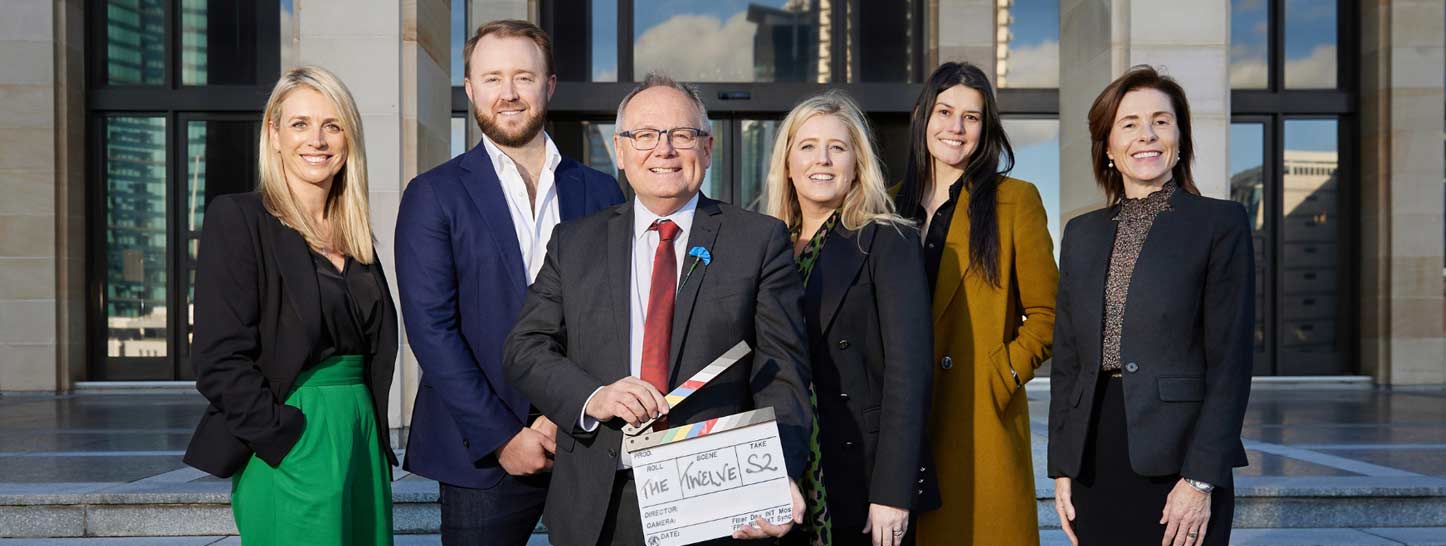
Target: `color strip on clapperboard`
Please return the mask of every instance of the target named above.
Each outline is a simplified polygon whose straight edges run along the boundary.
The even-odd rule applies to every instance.
[[[665,396],[669,408],[677,407],[680,403],[733,365],[751,352],[751,348],[746,341],[741,341],[696,374],[695,374]],[[637,428],[626,424],[622,431],[628,436],[637,436],[645,432],[656,420],[656,418],[643,422]]]
[[[700,422],[651,433],[636,437],[628,438],[626,442],[626,450],[630,453],[693,438],[745,427],[775,420],[775,414],[772,406]]]

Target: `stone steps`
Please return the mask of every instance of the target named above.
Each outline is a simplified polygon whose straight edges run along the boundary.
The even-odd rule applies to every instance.
[[[0,488],[0,537],[120,537],[223,536],[236,534],[229,506],[229,480],[201,480],[180,482],[143,480],[126,484],[11,484]],[[1283,529],[1446,528],[1446,479],[1430,477],[1300,477],[1292,478],[1241,478],[1237,484],[1236,529],[1262,531],[1242,534],[1246,537]],[[394,482],[394,528],[398,534],[437,534],[439,515],[436,482],[411,478]],[[1038,490],[1040,527],[1050,536],[1060,533],[1053,507],[1052,486]]]

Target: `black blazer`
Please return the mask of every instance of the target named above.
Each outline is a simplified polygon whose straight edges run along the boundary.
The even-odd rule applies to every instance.
[[[1148,476],[1178,475],[1222,486],[1231,485],[1231,468],[1248,464],[1240,437],[1251,381],[1254,321],[1254,273],[1251,228],[1244,209],[1239,203],[1202,197],[1177,189],[1170,199],[1171,210],[1157,215],[1134,269],[1127,300],[1120,347],[1130,460],[1135,473]],[[1085,214],[1068,223],[1063,239],[1052,370],[1047,471],[1050,477],[1079,477],[1101,364],[1105,282],[1115,234],[1117,206]]]
[[[894,227],[872,223],[852,232],[839,223],[829,234],[805,288],[804,308],[818,409],[820,442],[828,504],[837,539],[859,534],[867,520],[870,502],[921,512],[938,508],[940,500],[925,436],[933,380],[932,359],[933,345],[930,296],[918,231],[911,226]]]
[[[509,380],[559,427],[556,458],[544,516],[554,544],[596,544],[607,514],[622,441],[621,420],[614,419],[587,433],[578,425],[586,401],[596,389],[630,375],[629,354],[633,201],[557,226],[550,241],[546,260],[529,291],[518,321],[505,344],[503,364]],[[700,197],[686,247],[702,246],[711,252],[711,265],[701,265],[680,281],[673,319],[670,356],[670,390],[743,339],[754,351],[669,413],[673,427],[768,406],[774,408],[788,474],[796,480],[803,473],[812,419],[808,393],[809,371],[801,306],[802,290],[784,225],[776,219]],[[680,255],[686,272],[693,259]]]
[[[296,378],[306,365],[316,362],[323,338],[320,298],[314,263],[304,238],[265,210],[258,193],[218,196],[207,209],[201,237],[195,287],[195,323],[191,362],[196,374],[198,390],[210,401],[183,459],[185,463],[219,477],[228,477],[242,468],[253,453],[273,467],[279,465],[303,432],[306,419],[299,409],[284,404]],[[398,343],[397,316],[379,261],[370,265],[354,264],[370,271],[378,282],[383,301],[383,316],[375,332],[367,332],[376,350],[367,360],[368,383],[378,424],[378,441],[392,465],[398,464],[388,442],[388,396]]]

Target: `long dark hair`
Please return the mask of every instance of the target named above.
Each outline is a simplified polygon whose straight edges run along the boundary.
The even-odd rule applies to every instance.
[[[927,126],[939,94],[958,85],[963,85],[980,93],[983,98],[984,109],[978,141],[964,168],[963,179],[969,194],[967,213],[970,224],[968,272],[980,274],[990,285],[1001,286],[999,259],[1000,254],[997,212],[997,188],[1014,166],[1014,152],[1002,125],[993,88],[982,70],[970,63],[947,62],[933,72],[916,102],[911,119],[911,144],[905,175],[897,199],[897,207],[902,217],[913,218],[920,216],[921,200],[933,187],[933,159],[927,148]]]

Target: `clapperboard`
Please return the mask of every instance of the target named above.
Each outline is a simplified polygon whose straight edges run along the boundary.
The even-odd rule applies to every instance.
[[[640,427],[624,427],[630,437],[624,444],[631,455],[645,542],[650,546],[684,545],[731,535],[734,531],[760,517],[777,525],[793,520],[791,493],[773,408],[767,407],[651,433],[643,433],[652,422],[643,423]],[[741,342],[665,397],[672,408],[751,352],[746,342]]]

